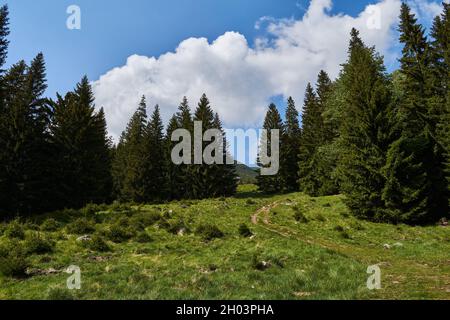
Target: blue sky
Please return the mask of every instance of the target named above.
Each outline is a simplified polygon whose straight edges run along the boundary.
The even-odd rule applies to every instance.
[[[239,31],[250,41],[262,32],[254,28],[256,22],[260,17],[267,16],[278,18],[293,17],[297,18],[303,15],[308,5],[309,0],[245,0],[126,0],[57,0],[15,0],[6,2],[10,8],[11,29],[9,57],[8,62],[13,63],[21,59],[30,60],[41,50],[46,56],[49,89],[48,94],[53,96],[56,91],[63,92],[70,90],[79,79],[86,73],[91,80],[96,80],[102,74],[114,67],[124,64],[128,56],[135,54],[158,56],[165,52],[174,50],[181,41],[190,37],[206,37],[213,40],[227,31]],[[66,29],[67,7],[73,4],[79,5],[82,13],[82,30],[70,30]],[[353,1],[336,1],[333,11],[354,14],[360,11],[370,1],[362,0]]]

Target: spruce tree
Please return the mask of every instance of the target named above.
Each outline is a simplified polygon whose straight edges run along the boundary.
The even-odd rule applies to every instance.
[[[61,184],[59,190],[61,205],[65,207],[79,208],[89,203],[104,203],[110,200],[112,186],[110,149],[112,144],[107,136],[106,122],[103,108],[96,112],[92,90],[87,77],[83,77],[73,92],[67,93],[65,97],[58,96],[58,100],[54,104],[54,119],[52,125],[53,138],[58,152],[58,168]]]
[[[144,167],[142,168],[145,179],[144,178],[145,188],[145,199],[147,202],[152,201],[160,201],[166,199],[168,196],[167,183],[167,163],[165,150],[164,130],[159,107],[157,104],[148,122],[144,135],[144,151],[143,155]]]
[[[431,44],[432,58],[432,72],[434,98],[433,102],[439,105],[443,106],[442,114],[438,128],[439,132],[438,140],[444,149],[446,158],[444,163],[447,179],[450,184],[450,35],[450,4],[443,2],[443,13],[435,18],[431,32],[433,39]]]
[[[377,221],[386,221],[392,218],[387,211],[383,199],[383,191],[386,183],[383,170],[386,163],[386,155],[393,138],[391,133],[392,113],[392,108],[389,78],[386,73],[382,58],[375,52],[374,48],[370,48],[364,45],[357,30],[352,29],[348,60],[343,69],[342,80],[346,93],[344,115],[345,120],[340,126],[341,154],[339,168],[342,189],[346,196],[346,204],[356,217]]]
[[[229,153],[228,146],[225,133],[218,113],[215,113],[214,122],[214,128],[219,129],[222,133],[223,138],[221,144],[223,155],[223,163],[213,165],[213,176],[215,176],[214,181],[215,190],[213,192],[213,196],[217,197],[220,196],[231,196],[235,194],[237,189],[237,178],[235,161]]]
[[[190,164],[182,164],[177,167],[177,181],[176,183],[178,187],[176,194],[180,197],[185,198],[193,198],[193,185],[190,183],[193,170],[193,145],[191,145],[191,155]],[[183,96],[183,99],[178,109],[176,116],[177,122],[179,127],[178,128],[187,130],[191,135],[193,139],[193,132],[194,128],[193,117],[187,98]]]
[[[300,189],[311,196],[319,196],[320,182],[317,171],[315,154],[317,149],[322,143],[322,134],[323,124],[321,112],[316,94],[311,84],[308,83],[305,94],[304,107],[302,119],[302,134],[299,152],[299,173],[298,171],[299,179]]]
[[[402,124],[400,137],[393,144],[389,150],[388,163],[385,170],[387,178],[387,182],[383,197],[396,220],[411,223],[420,223],[436,221],[448,211],[448,193],[444,162],[444,148],[439,142],[439,123],[444,113],[444,105],[436,101],[432,71],[433,67],[431,49],[422,27],[417,22],[409,7],[403,2],[400,17],[401,21],[399,30],[401,34],[400,41],[404,46],[401,61],[401,71],[403,78],[401,85],[404,96],[397,117],[397,121]]]
[[[119,142],[117,146],[113,162],[114,193],[119,200],[123,202],[132,202],[143,203],[146,199],[146,194],[145,187],[146,179],[143,168],[145,167],[145,148],[144,137],[147,125],[147,121],[146,100],[144,95],[137,110],[130,119],[126,129],[122,134]]]
[[[296,108],[294,100],[290,97],[288,101],[286,112],[285,130],[285,134],[283,138],[281,149],[281,166],[283,169],[280,174],[283,181],[285,191],[290,192],[298,190],[298,182],[299,178],[298,171],[298,155],[300,146],[301,132],[299,121],[299,114]]]
[[[167,179],[168,199],[174,200],[181,199],[185,193],[183,192],[185,183],[182,170],[181,165],[177,165],[172,162],[171,155],[173,148],[176,146],[177,142],[172,142],[171,139],[173,132],[181,128],[176,115],[174,115],[169,121],[166,132],[165,143],[166,145],[165,156],[167,163],[166,162],[167,174]]]
[[[45,66],[43,55],[39,53],[29,67],[22,61],[12,66],[2,79],[3,93],[2,99],[0,144],[2,148],[2,154],[0,161],[3,168],[0,178],[0,186],[1,190],[0,207],[4,214],[29,214],[42,212],[53,209],[52,196],[52,182],[51,178],[52,170],[52,151],[48,129],[50,115],[47,101],[41,97],[46,89],[45,78]]]
[[[193,198],[199,199],[208,198],[214,196],[215,186],[215,168],[212,166],[204,163],[202,158],[202,164],[195,164],[190,167],[192,194]],[[209,129],[214,129],[214,114],[209,101],[204,93],[195,111],[193,120],[202,123],[202,139],[205,132]],[[209,143],[207,142],[202,142],[201,152],[203,157],[203,152]],[[195,140],[193,136],[193,145]]]
[[[264,122],[263,129],[267,130],[267,142],[265,142],[261,136],[261,145],[266,144],[267,151],[265,151],[269,157],[276,156],[278,155],[272,155],[271,149],[272,137],[271,130],[279,130],[280,144],[285,134],[283,122],[275,104],[271,103],[269,106]],[[272,193],[282,192],[284,190],[284,186],[283,181],[280,174],[283,170],[280,158],[280,170],[278,174],[274,175],[262,175],[260,174],[257,178],[257,184],[259,188],[262,192],[271,194]],[[259,153],[257,162],[259,167],[267,167],[267,165],[263,165],[260,160],[260,155]],[[280,147],[281,150],[281,144]]]

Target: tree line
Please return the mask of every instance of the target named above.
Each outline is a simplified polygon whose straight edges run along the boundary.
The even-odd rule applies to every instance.
[[[117,145],[113,145],[108,133],[103,109],[96,111],[93,92],[87,77],[83,77],[72,91],[63,96],[57,94],[56,99],[48,99],[43,96],[47,88],[44,56],[41,52],[28,64],[23,60],[4,70],[9,44],[8,38],[9,30],[8,7],[3,5],[0,9],[0,207],[0,217],[23,216],[66,208],[79,208],[91,203],[108,203],[114,200],[141,203],[177,199],[228,196],[235,193],[237,186],[237,178],[234,165],[214,166],[202,165],[173,165],[170,156],[173,144],[170,140],[172,131],[183,128],[192,133],[195,121],[203,121],[203,132],[213,128],[223,130],[219,115],[213,112],[207,97],[203,95],[193,114],[185,97],[176,115],[171,119],[166,134],[163,125],[158,105],[148,119],[145,96],[130,120]],[[222,141],[224,157],[228,156],[226,141]]]
[[[275,104],[270,105],[264,121],[263,129],[279,129],[281,133],[280,172],[273,176],[259,176],[257,183],[261,191],[271,193],[302,191],[312,196],[319,196],[343,193],[348,207],[358,217],[374,221],[420,223],[435,221],[449,213],[450,137],[449,72],[449,4],[443,3],[444,12],[435,18],[429,39],[406,3],[402,5],[399,29],[403,46],[400,69],[392,73],[387,73],[383,60],[374,47],[366,46],[356,29],[352,29],[347,58],[337,79],[332,81],[325,71],[320,71],[316,85],[307,85],[301,122],[293,99],[289,97],[284,122]],[[215,129],[223,130],[219,115],[214,113],[207,96],[203,95],[194,112],[185,97],[165,129],[158,105],[148,115],[147,100],[143,97],[116,145],[109,139],[103,109],[96,110],[92,89],[87,78],[83,78],[72,91],[55,99],[45,98],[46,80],[44,56],[40,53],[28,64],[22,60],[5,70],[9,41],[8,6],[0,8],[0,206],[0,216],[27,215],[65,208],[78,208],[90,203],[106,203],[114,201],[143,203],[180,199],[197,199],[233,195],[237,187],[235,165],[174,165],[171,160],[171,153],[176,143],[170,139],[174,130],[183,129],[192,134],[195,121],[203,121],[202,130]],[[222,142],[225,157],[229,157],[225,138]]]
[[[449,3],[443,3],[443,13],[435,17],[429,38],[407,4],[402,3],[399,28],[400,42],[403,46],[399,69],[391,74],[387,73],[383,60],[374,47],[366,46],[356,29],[352,29],[347,59],[338,78],[332,82],[324,71],[320,72],[315,88],[309,83],[306,89],[301,129],[298,133],[298,124],[292,99],[289,100],[285,124],[274,104],[269,107],[264,124],[265,129],[278,129],[282,130],[281,159],[281,170],[277,177],[260,177],[258,183],[260,188],[267,192],[291,191],[293,186],[313,197],[343,193],[348,207],[358,217],[378,222],[409,223],[416,224],[434,222],[440,218],[449,216],[450,136],[449,44],[450,40]]]

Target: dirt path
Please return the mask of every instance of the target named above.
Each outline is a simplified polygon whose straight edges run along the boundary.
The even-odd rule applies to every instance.
[[[402,259],[390,251],[378,248],[370,248],[366,246],[358,246],[340,243],[326,239],[314,237],[302,234],[292,228],[272,224],[270,220],[270,214],[271,210],[282,204],[283,200],[279,200],[263,207],[257,210],[251,217],[252,224],[256,225],[268,231],[285,238],[297,240],[310,245],[315,245],[327,250],[330,250],[369,266],[374,264],[383,265],[384,275],[392,281],[388,286],[387,297],[400,297],[405,292],[400,283],[405,277],[402,271],[407,268],[410,273],[414,274],[413,279],[422,283],[424,287],[431,291],[445,291],[447,294],[445,299],[449,299],[450,281],[450,277],[440,274],[437,269],[422,265],[413,259],[407,258]],[[440,278],[439,281],[435,277]],[[438,286],[437,282],[441,282]],[[382,293],[380,297],[384,296]]]

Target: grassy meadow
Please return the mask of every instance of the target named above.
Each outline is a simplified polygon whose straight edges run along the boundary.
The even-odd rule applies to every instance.
[[[209,200],[172,202],[160,205],[130,206],[125,205],[89,206],[79,211],[67,210],[20,221],[11,221],[0,226],[0,299],[450,299],[450,228],[441,226],[413,227],[402,225],[376,224],[357,220],[348,213],[341,196],[314,198],[298,193],[269,197],[258,193],[253,185],[244,185],[235,197]],[[371,291],[366,286],[368,265],[379,265],[382,272],[382,289]],[[71,264],[81,268],[81,290],[66,289],[66,280],[70,275],[64,272]]]

